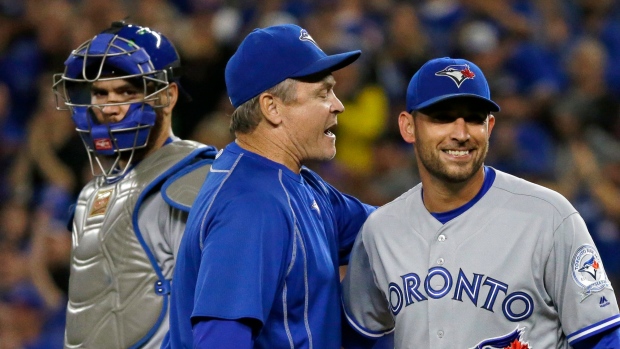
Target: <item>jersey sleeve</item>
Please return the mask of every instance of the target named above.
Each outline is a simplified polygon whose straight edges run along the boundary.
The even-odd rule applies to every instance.
[[[620,322],[620,318],[617,301],[610,283],[607,277],[603,263],[584,222],[579,214],[575,213],[564,219],[555,232],[553,245],[545,271],[545,285],[557,308],[565,335],[571,345],[602,332],[617,326]]]
[[[229,320],[248,318],[255,319],[264,325],[284,276],[290,240],[289,234],[293,229],[293,222],[281,203],[255,194],[239,196],[213,206],[218,207],[209,211],[203,220],[207,225],[199,229],[208,233],[203,239],[200,267],[197,279],[192,317],[211,317]],[[255,206],[260,202],[260,210]]]
[[[379,338],[392,331],[395,325],[394,320],[385,296],[378,287],[375,281],[374,274],[364,242],[362,229],[354,244],[348,269],[342,284],[343,290],[342,300],[345,316],[351,327],[364,336],[372,338]]]

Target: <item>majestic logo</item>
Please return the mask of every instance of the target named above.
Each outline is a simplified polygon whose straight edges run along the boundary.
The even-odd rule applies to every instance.
[[[313,201],[311,208],[317,211],[319,214],[320,216],[321,211],[320,213],[320,209],[316,201]]]
[[[515,330],[505,335],[498,337],[483,340],[475,346],[469,349],[534,349],[529,346],[529,343],[523,341],[523,333],[525,329],[524,327],[522,328],[517,327]]]
[[[435,73],[436,76],[444,76],[448,77],[454,81],[456,85],[460,88],[461,84],[466,80],[475,78],[475,73],[470,70],[469,65],[466,64],[462,65],[451,65],[438,72]]]
[[[299,40],[304,41],[308,41],[314,44],[320,51],[320,48],[313,38],[310,35],[305,29],[301,29],[300,34]]]
[[[598,253],[594,247],[589,245],[583,245],[577,249],[572,258],[572,263],[571,267],[572,271],[573,279],[583,290],[581,302],[582,301],[592,294],[601,291],[606,288],[608,289],[612,289],[610,282],[608,280]]]
[[[94,140],[94,145],[96,150],[111,150],[112,148],[112,144],[110,139],[106,138],[100,138]]]
[[[111,198],[113,190],[109,189],[110,190],[104,190],[97,193],[92,205],[91,210],[89,214],[89,217],[97,216],[105,214],[107,210],[109,202]]]
[[[605,296],[602,296],[599,301],[599,305],[601,308],[606,306],[610,305],[610,303],[606,298]]]

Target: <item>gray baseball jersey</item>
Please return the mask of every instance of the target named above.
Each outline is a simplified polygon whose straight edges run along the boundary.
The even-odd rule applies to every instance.
[[[394,331],[396,348],[567,348],[569,344],[619,324],[620,318],[617,302],[600,258],[582,218],[569,202],[558,193],[502,172],[495,170],[495,178],[487,192],[477,202],[444,224],[428,212],[422,201],[422,185],[418,185],[371,215],[356,240],[347,274],[343,284],[343,301],[347,318],[353,327],[366,336],[375,337]]]

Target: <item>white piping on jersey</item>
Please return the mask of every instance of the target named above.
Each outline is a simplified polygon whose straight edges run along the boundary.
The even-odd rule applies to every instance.
[[[214,169],[212,166],[209,171],[210,172],[219,172],[226,173],[224,172],[229,172],[232,170],[224,170]]]
[[[295,215],[293,211],[295,232],[293,236],[293,248],[291,256],[291,261],[288,267],[286,272],[286,276],[288,276],[292,269],[296,260],[297,254],[297,238],[296,223],[297,223]],[[285,191],[287,198],[288,200],[288,193]],[[289,203],[289,208],[290,206],[290,201]]]
[[[285,281],[283,288],[282,296],[283,312],[285,332],[287,336],[289,343],[291,349],[295,348],[294,347],[294,344],[290,330],[290,328],[288,322],[288,315],[287,296],[286,298],[287,292],[287,286]]]
[[[569,344],[573,345],[575,341],[576,341],[584,337],[588,337],[594,333],[599,331],[602,329],[610,327],[613,325],[620,323],[620,316],[616,315],[607,321],[586,330],[580,333],[575,333],[568,336]],[[575,336],[571,338],[571,336]]]
[[[308,275],[307,272],[307,256],[304,243],[300,231],[298,230],[297,219],[294,209],[292,207],[289,193],[286,189],[282,180],[282,170],[278,170],[278,178],[287,199],[294,221],[293,249],[291,261],[287,270],[286,276],[288,276],[293,266],[296,259],[296,246],[297,236],[299,240],[303,257],[304,267],[304,315],[304,323],[308,337],[309,345],[309,349],[313,348],[312,334],[309,325],[308,315],[309,301]],[[294,349],[294,345],[288,324],[287,312],[286,293],[287,289],[285,280],[283,290],[283,295],[284,319],[285,329],[292,349]]]
[[[227,181],[230,176],[239,162],[243,155],[244,154],[240,154],[233,164],[229,170],[221,170],[213,169],[213,167],[210,168],[210,171],[215,172],[228,172],[227,176],[221,182],[213,196],[211,201],[204,214],[200,226],[200,235],[199,242],[200,250],[202,251],[204,247],[204,243],[203,243],[205,236],[204,237],[205,231],[204,226],[206,218],[214,202],[217,195],[226,181]]]
[[[282,296],[282,300],[285,331],[289,342],[290,348],[293,349],[294,348],[294,344],[288,321],[288,314],[287,293],[287,289],[286,278],[289,274],[293,267],[296,260],[297,252],[297,235],[295,232],[293,235],[293,244],[292,248],[291,261],[287,269],[283,289]],[[282,186],[287,197],[287,201],[290,208],[290,199],[287,192],[282,184],[281,177],[281,171],[279,174],[279,181]],[[296,216],[293,211],[294,225],[296,228]]]
[[[308,336],[309,342],[309,349],[313,348],[312,334],[309,325],[308,315],[309,301],[308,273],[307,272],[307,256],[305,246],[302,238],[301,240],[301,235],[297,228],[295,228],[296,234],[300,234],[300,243],[303,255],[304,265],[304,283],[305,291],[304,314],[304,322]]]

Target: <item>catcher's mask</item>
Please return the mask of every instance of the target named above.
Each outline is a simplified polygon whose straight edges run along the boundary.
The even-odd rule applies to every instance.
[[[98,174],[95,170],[95,162],[107,181],[113,181],[123,176],[130,167],[137,149],[141,149],[147,147],[151,131],[156,122],[156,109],[166,107],[170,96],[169,87],[180,64],[179,55],[170,41],[161,34],[148,28],[115,21],[111,27],[87,41],[74,50],[66,61],[64,73],[54,75],[53,89],[55,93],[57,109],[71,111],[73,120],[87,150],[93,174]],[[133,98],[101,102],[102,98],[97,98],[98,84],[119,79],[124,80],[136,90]],[[111,121],[106,118],[97,119],[96,114],[101,114],[104,107],[129,105],[125,114],[120,121]],[[127,163],[121,167],[121,156]],[[168,94],[168,98],[162,98],[164,93]]]

